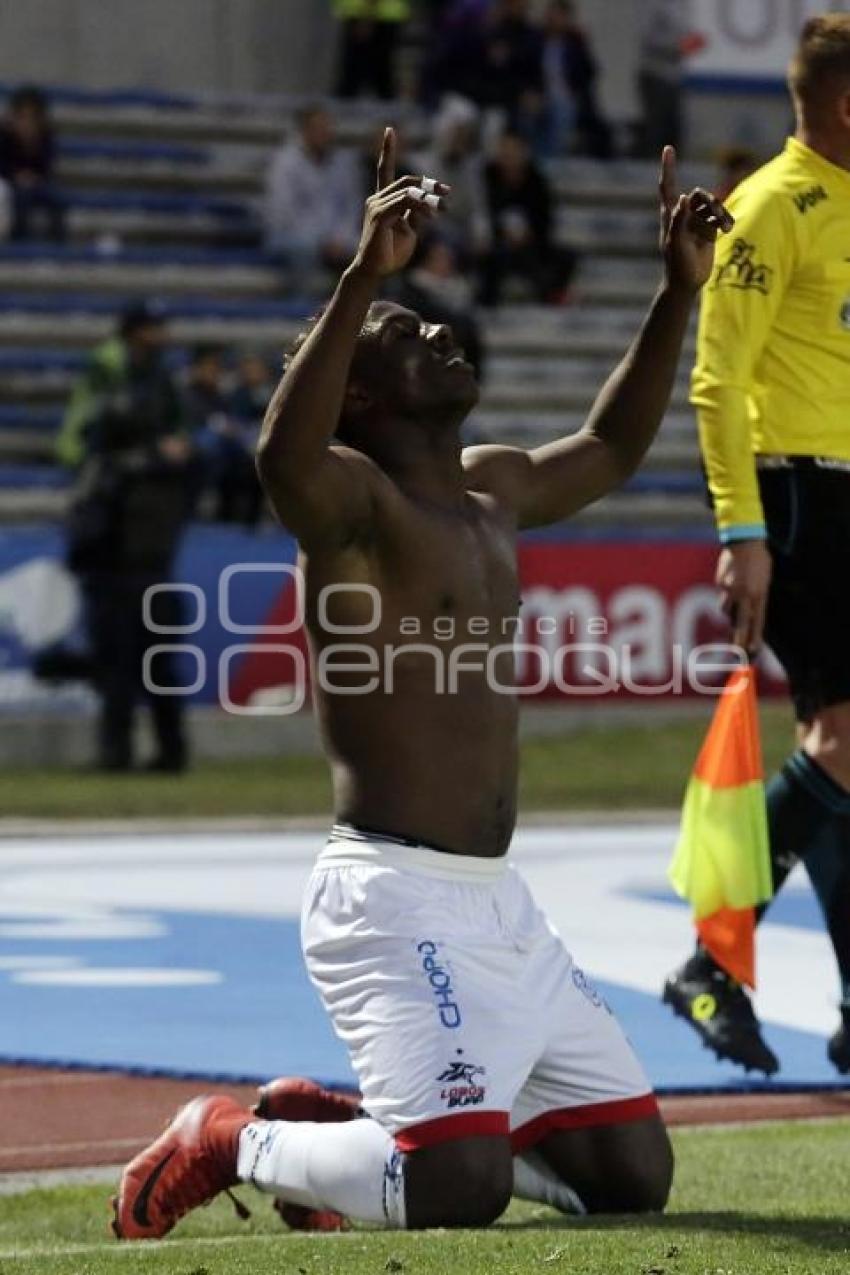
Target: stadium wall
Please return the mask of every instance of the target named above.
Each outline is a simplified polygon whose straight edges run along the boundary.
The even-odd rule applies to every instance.
[[[47,84],[65,84],[88,88],[135,87],[181,93],[308,93],[322,91],[329,82],[334,52],[334,27],[329,4],[320,0],[164,0],[26,0],[4,6],[0,47],[0,80],[11,83],[29,80]]]

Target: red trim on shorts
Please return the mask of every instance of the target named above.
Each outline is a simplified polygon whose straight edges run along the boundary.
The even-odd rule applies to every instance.
[[[558,1129],[573,1129],[626,1124],[660,1115],[657,1100],[653,1092],[633,1098],[622,1099],[553,1110],[546,1112],[513,1131],[511,1135],[512,1152],[519,1154],[541,1140],[551,1132]]]
[[[502,1111],[471,1112],[442,1116],[401,1130],[393,1136],[400,1151],[408,1152],[452,1140],[476,1136],[509,1136],[509,1113]]]

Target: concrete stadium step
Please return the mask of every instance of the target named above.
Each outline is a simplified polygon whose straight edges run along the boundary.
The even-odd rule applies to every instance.
[[[270,144],[216,145],[196,147],[115,144],[94,139],[87,143],[66,137],[60,148],[58,171],[61,182],[85,188],[131,188],[241,195],[246,198],[259,196],[272,152],[282,139],[283,133]],[[548,165],[557,201],[569,207],[610,211],[640,212],[655,216],[657,208],[657,169],[640,167],[635,161],[615,161],[610,164],[590,161],[568,160],[565,165]],[[679,177],[683,190],[697,184],[710,185],[712,175],[703,168],[688,165]],[[629,176],[638,166],[638,176]]]
[[[0,427],[0,463],[11,464],[49,463],[55,460],[55,433],[46,433]]]
[[[557,393],[574,396],[577,403],[591,403],[602,387],[605,369],[597,358],[588,358],[573,354],[534,358],[489,352],[486,368],[486,388],[488,393],[498,394],[506,401],[527,401],[525,395]],[[687,405],[690,374],[690,367],[683,359],[678,368],[674,388],[673,405],[681,409]]]
[[[261,254],[257,253],[258,264],[229,264],[225,258],[219,265],[211,253],[203,263],[182,262],[168,257],[159,262],[152,252],[145,261],[133,261],[120,251],[81,254],[75,261],[73,250],[63,257],[53,254],[40,258],[34,255],[28,259],[0,257],[0,289],[63,292],[89,290],[169,295],[184,292],[251,298],[273,297],[282,293],[286,281],[281,271],[271,264],[260,264]],[[642,311],[649,304],[653,289],[641,280],[597,280],[582,274],[576,286],[577,301],[580,306]]]
[[[114,261],[105,256],[98,260],[57,262],[51,259],[26,261],[0,260],[0,290],[51,292],[57,294],[87,290],[138,295],[209,294],[247,299],[280,297],[282,289],[282,274],[272,266],[255,266],[164,263]]]
[[[549,404],[542,408],[527,405],[519,409],[495,410],[486,397],[472,418],[476,429],[489,438],[503,442],[508,436],[513,440],[532,438],[536,441],[545,441],[579,429],[588,417],[584,408],[559,407]],[[664,430],[678,445],[696,437],[693,415],[687,410],[682,412],[670,411],[665,417]]]
[[[623,356],[628,340],[600,333],[539,334],[507,330],[488,335],[488,349],[494,355],[545,361],[570,357],[579,361],[585,369],[596,366],[600,380]],[[111,313],[36,313],[20,310],[13,312],[0,312],[0,347],[25,345],[71,349],[90,346],[110,335],[115,327]],[[171,340],[177,344],[220,343],[230,346],[280,350],[286,347],[298,332],[300,324],[297,320],[244,318],[212,316],[176,318],[170,324]],[[682,359],[693,361],[693,340],[686,343]]]
[[[662,276],[662,266],[658,253],[641,257],[625,258],[599,251],[580,260],[578,277],[582,283],[589,281],[596,283],[624,283],[632,287],[642,285],[650,295],[658,285]]]
[[[267,97],[224,99],[174,108],[131,104],[104,108],[97,104],[59,102],[54,108],[54,120],[61,137],[144,140],[197,145],[203,142],[268,146],[277,145],[292,127],[297,109],[306,103],[294,99]],[[364,144],[385,120],[387,108],[381,103],[361,101],[328,102],[335,117],[339,140],[346,144]],[[426,118],[418,112],[394,103],[393,114],[411,149],[421,146],[426,138]]]
[[[578,525],[617,527],[645,527],[660,531],[667,530],[674,532],[685,527],[710,529],[713,521],[704,501],[699,495],[647,494],[634,494],[621,492],[606,498],[580,512],[575,520]]]
[[[502,407],[485,392],[480,405],[475,411],[473,418],[477,430],[489,435],[502,437],[508,434],[515,438],[530,437],[550,438],[579,429],[586,419],[592,402],[577,403],[566,395],[560,400],[550,399],[536,403],[529,401],[518,407],[511,405]],[[53,431],[58,428],[76,373],[67,372],[62,382],[53,382],[61,391],[52,398],[33,396],[28,400],[10,396],[4,401],[0,396],[0,431],[23,430],[30,434]],[[665,439],[678,448],[695,447],[696,435],[694,417],[686,404],[682,410],[669,409],[664,422]]]
[[[654,210],[600,210],[596,208],[579,208],[562,205],[556,210],[555,223],[558,241],[580,252],[604,252],[608,255],[627,257],[643,257],[657,253],[658,235],[658,213]]]
[[[239,245],[255,246],[259,241],[259,223],[255,210],[242,217],[215,216],[202,211],[194,212],[139,211],[132,208],[87,207],[78,206],[70,208],[68,220],[69,233],[73,241],[110,240],[134,244]],[[557,241],[589,257],[602,256],[610,260],[657,262],[657,223],[650,215],[632,224],[602,219],[597,214],[571,213],[567,208],[557,217]]]
[[[87,243],[93,240],[120,248],[123,243],[134,245],[187,245],[207,248],[216,245],[227,248],[247,246],[256,248],[259,237],[258,227],[252,220],[228,220],[201,213],[185,214],[141,212],[127,209],[115,210],[87,208],[71,208],[68,218],[68,234],[75,243]]]
[[[113,160],[106,164],[99,158],[63,157],[57,165],[57,180],[64,185],[83,190],[94,189],[102,190],[134,188],[152,191],[188,192],[239,197],[246,199],[255,197],[261,192],[266,168],[271,151],[250,149],[256,157],[241,162],[194,164],[166,161],[148,161],[141,165],[135,160]]]
[[[161,309],[165,318],[216,318],[253,319],[271,322],[302,318],[309,310],[309,301],[281,297],[241,299],[207,294],[180,294],[162,300]],[[87,291],[66,294],[33,290],[0,292],[0,313],[36,314],[66,316],[81,314],[105,314],[115,318],[125,306],[138,299],[134,292],[115,295],[105,295]]]
[[[15,526],[30,523],[57,522],[65,518],[68,506],[68,491],[41,487],[24,488],[3,490],[0,496],[0,525]]]
[[[112,315],[90,313],[61,315],[20,313],[0,314],[0,347],[25,343],[31,346],[46,346],[76,349],[89,347],[111,335],[115,329]],[[172,321],[169,334],[175,343],[191,345],[209,342],[226,346],[281,350],[290,343],[299,329],[298,323],[290,321],[237,320],[220,318],[190,318]]]
[[[602,386],[604,378],[581,380],[574,379],[570,359],[561,359],[558,380],[536,384],[530,379],[524,383],[502,384],[489,377],[485,380],[480,409],[497,415],[576,411],[586,416]],[[54,368],[41,372],[22,370],[4,370],[0,361],[0,402],[30,406],[63,405],[86,359],[82,355],[76,365],[65,370]],[[684,416],[689,413],[686,389],[683,385],[671,398],[671,411]]]
[[[625,332],[622,337],[616,333],[574,331],[569,333],[524,334],[520,332],[501,332],[488,334],[488,349],[497,354],[510,354],[546,360],[559,356],[569,355],[595,361],[602,366],[603,376],[606,367],[610,370],[623,357],[630,338]],[[683,360],[693,360],[695,349],[693,339],[688,338],[683,348]]]
[[[65,187],[62,194],[70,211],[78,210],[143,213],[182,216],[205,216],[230,222],[251,222],[254,217],[254,207],[250,201],[211,194],[181,191],[153,191],[129,187],[119,189],[93,190]]]
[[[488,361],[482,403],[502,411],[519,411],[523,408],[587,408],[593,402],[604,382],[600,380],[598,363],[580,361],[567,350],[561,357],[550,360],[534,360],[508,357],[492,358]],[[670,399],[670,407],[681,413],[688,410],[688,368],[682,366]]]

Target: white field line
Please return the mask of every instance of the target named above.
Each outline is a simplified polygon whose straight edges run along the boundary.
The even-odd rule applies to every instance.
[[[61,1187],[113,1184],[118,1183],[124,1164],[113,1164],[76,1168],[40,1169],[9,1172],[0,1172],[0,1197],[15,1195]]]
[[[95,1074],[59,1074],[52,1076],[43,1073],[39,1075],[20,1077],[15,1076],[0,1078],[0,1089],[31,1087],[37,1087],[41,1088],[53,1086],[81,1085],[102,1083],[104,1079],[103,1073]]]
[[[188,1248],[206,1247],[211,1248],[229,1247],[248,1243],[279,1244],[287,1239],[287,1234],[282,1228],[280,1234],[205,1237],[128,1242],[108,1241],[97,1243],[61,1245],[0,1250],[0,1261],[28,1260],[33,1258],[93,1255],[108,1252],[114,1254],[139,1256],[140,1252],[163,1250],[172,1251]],[[344,1232],[311,1232],[311,1240],[322,1243],[329,1240],[354,1239],[362,1242],[367,1232],[361,1230]],[[394,1232],[394,1236],[401,1236],[401,1232]]]
[[[49,1143],[28,1144],[20,1147],[3,1147],[0,1151],[0,1159],[30,1154],[35,1150],[42,1154],[51,1153],[87,1151],[103,1148],[113,1148],[118,1149],[145,1145],[145,1134],[134,1137],[115,1139],[106,1139]]]

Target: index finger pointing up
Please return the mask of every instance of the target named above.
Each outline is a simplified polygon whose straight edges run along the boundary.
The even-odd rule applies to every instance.
[[[377,190],[382,190],[395,180],[396,152],[396,137],[395,130],[391,127],[387,127],[384,132],[377,168]]]
[[[677,161],[675,148],[669,145],[664,147],[662,154],[659,187],[662,203],[667,211],[672,211],[677,199],[678,189]]]

